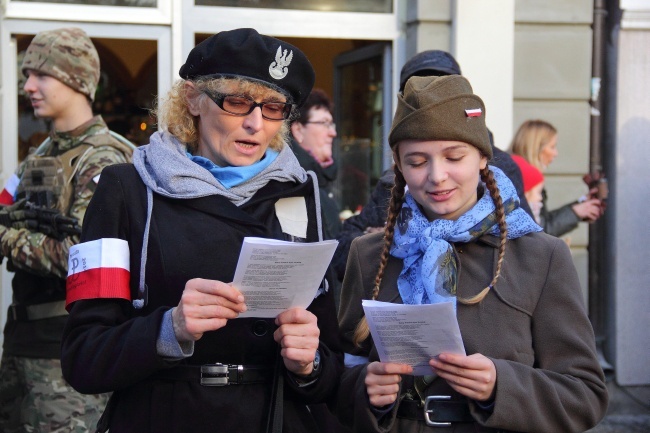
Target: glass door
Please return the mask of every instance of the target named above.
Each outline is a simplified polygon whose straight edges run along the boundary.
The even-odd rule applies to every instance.
[[[155,119],[150,115],[150,110],[153,106],[158,92],[157,45],[156,40],[141,40],[92,37],[93,43],[98,52],[101,66],[100,78],[93,105],[93,112],[102,116],[111,130],[125,137],[137,145],[146,144],[149,137],[156,129]],[[49,128],[47,121],[35,117],[28,97],[23,90],[25,78],[19,70],[23,58],[34,34],[15,34],[17,49],[17,59],[16,66],[18,73],[17,93],[18,97],[18,162],[22,161],[27,154],[30,148],[36,148],[48,134]]]
[[[341,54],[334,61],[335,73],[334,96],[339,145],[335,154],[339,162],[339,174],[337,180],[337,190],[341,209],[345,211],[358,212],[367,202],[371,192],[382,173],[390,164],[390,154],[388,150],[387,139],[392,110],[390,97],[391,81],[391,52],[389,43],[378,43]]]
[[[99,54],[101,66],[101,75],[93,108],[94,114],[101,114],[111,128],[139,145],[147,142],[148,135],[154,132],[156,126],[148,111],[159,95],[164,95],[171,86],[171,29],[167,26],[94,23],[12,19],[5,19],[0,28],[0,40],[3,56],[0,64],[2,80],[0,119],[0,134],[2,146],[0,150],[0,182],[3,186],[30,148],[38,146],[47,135],[49,126],[45,120],[34,118],[32,108],[22,89],[24,81],[20,68],[25,51],[34,35],[41,31],[73,26],[80,27],[90,36]],[[4,326],[7,308],[11,302],[11,275],[3,265],[0,289],[0,326]]]

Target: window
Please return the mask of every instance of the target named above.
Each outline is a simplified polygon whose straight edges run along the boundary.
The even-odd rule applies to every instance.
[[[281,9],[297,9],[319,11],[358,12],[375,13],[392,13],[392,0],[323,0],[319,1],[309,0],[195,0],[195,5],[200,6],[220,6],[239,7],[258,8]]]
[[[20,2],[31,3],[35,2],[44,3],[72,4],[93,5],[112,6],[135,7],[157,7],[157,0],[19,0]]]

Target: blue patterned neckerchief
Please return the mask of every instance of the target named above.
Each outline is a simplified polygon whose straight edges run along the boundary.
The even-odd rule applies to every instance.
[[[262,159],[248,166],[230,166],[222,167],[215,164],[210,160],[204,157],[196,155],[186,152],[187,156],[193,161],[210,172],[224,187],[231,188],[248,180],[258,174],[271,164],[278,157],[278,152],[269,148]]]
[[[478,238],[484,234],[499,235],[494,203],[483,182],[484,193],[473,207],[456,220],[437,219],[431,222],[427,219],[410,193],[406,191],[404,203],[396,222],[393,244],[390,251],[391,256],[403,259],[403,268],[398,279],[398,289],[404,304],[430,304],[451,301],[456,306],[457,262],[451,242],[469,242]],[[526,234],[543,230],[527,213],[519,207],[519,198],[513,184],[499,168],[490,166],[502,197],[508,230],[508,239],[517,238]]]

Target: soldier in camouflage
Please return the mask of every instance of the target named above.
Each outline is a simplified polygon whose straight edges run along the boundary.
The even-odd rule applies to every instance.
[[[82,395],[73,390],[63,379],[60,364],[60,343],[66,318],[65,303],[65,284],[69,248],[78,242],[77,234],[56,238],[31,229],[0,226],[0,254],[8,259],[8,268],[16,272],[12,282],[13,300],[5,327],[2,359],[0,365],[0,432],[92,432],[107,400],[107,395]],[[86,33],[76,27],[37,33],[27,50],[21,69],[27,78],[24,88],[29,97],[36,116],[52,120],[52,128],[49,138],[23,161],[0,195],[0,204],[16,207],[28,201],[37,201],[81,222],[103,168],[112,164],[130,161],[133,145],[110,131],[101,116],[93,116],[91,105],[99,79],[100,67],[97,51]]]

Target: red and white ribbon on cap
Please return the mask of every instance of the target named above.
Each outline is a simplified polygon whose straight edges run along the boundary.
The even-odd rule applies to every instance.
[[[68,274],[66,282],[66,307],[73,302],[84,299],[105,298],[120,298],[131,301],[130,284],[130,251],[127,241],[114,238],[104,238],[75,245],[70,248],[68,263]]]
[[[466,116],[469,117],[480,117],[482,114],[482,110],[481,108],[478,108],[474,109],[465,109]]]

